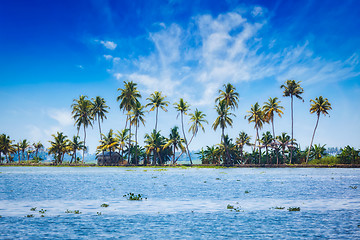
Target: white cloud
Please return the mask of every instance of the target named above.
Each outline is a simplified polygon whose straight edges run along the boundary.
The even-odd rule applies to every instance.
[[[110,60],[114,58],[113,57],[112,55],[103,55],[106,60]]]
[[[72,125],[74,123],[71,115],[71,111],[66,109],[51,109],[47,111],[48,116],[53,119],[57,121],[59,125],[63,127]]]
[[[120,80],[123,76],[123,74],[119,73],[114,73],[113,76],[118,80]]]
[[[112,50],[116,49],[117,45],[117,44],[111,41],[105,41],[101,40],[100,43],[105,47],[108,49]]]

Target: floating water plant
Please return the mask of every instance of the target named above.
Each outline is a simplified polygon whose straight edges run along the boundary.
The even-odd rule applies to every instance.
[[[35,216],[33,214],[29,214],[24,217],[26,217],[30,218]]]
[[[66,213],[73,213],[73,211],[67,209],[65,212]]]
[[[348,186],[352,189],[357,189],[357,186]]]
[[[101,212],[97,212],[98,217],[99,216],[103,214]]]
[[[44,214],[47,210],[42,209],[38,211],[40,212],[38,213]]]
[[[216,180],[222,180],[220,178],[216,178]]]
[[[135,194],[130,192],[130,193],[123,195],[123,197],[127,197],[128,200],[141,201],[143,198],[144,197],[140,194]],[[145,199],[147,199],[146,197]]]
[[[286,208],[284,207],[280,207],[276,206],[275,209],[282,210]]]
[[[82,213],[78,210],[74,210],[74,214],[80,214]]]
[[[240,207],[235,207],[232,205],[228,204],[227,206],[227,210],[228,209],[232,211],[235,210],[233,211],[240,212],[241,211]]]
[[[245,189],[245,194],[251,193],[249,192],[251,191],[246,190]]]
[[[234,206],[229,204],[227,205],[227,209],[234,209]]]
[[[290,207],[289,206],[288,211],[300,211],[300,207]]]
[[[40,215],[40,217],[46,217],[44,215]]]
[[[104,207],[105,208],[109,207],[109,204],[104,203],[100,205],[100,207]]]
[[[34,207],[29,210],[31,211],[36,211],[36,207]]]

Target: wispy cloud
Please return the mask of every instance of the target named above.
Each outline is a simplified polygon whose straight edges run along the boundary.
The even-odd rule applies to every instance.
[[[282,82],[287,79],[296,79],[310,85],[320,82],[325,82],[339,81],[360,75],[355,69],[359,62],[357,55],[353,55],[346,61],[340,61],[329,60],[315,55],[309,46],[308,42],[298,43],[294,46],[282,46],[282,48],[273,48],[277,43],[276,36],[264,38],[263,31],[270,23],[265,20],[263,16],[267,10],[260,7],[246,9],[254,17],[247,19],[244,14],[234,11],[219,15],[215,17],[208,15],[202,15],[192,18],[188,25],[184,27],[174,23],[168,26],[162,23],[162,29],[157,32],[149,33],[149,39],[154,45],[154,51],[146,56],[140,56],[132,62],[132,69],[136,70],[131,72],[121,67],[125,63],[123,59],[114,64],[113,73],[115,77],[120,75],[137,82],[148,92],[159,90],[163,91],[168,95],[175,98],[187,94],[194,105],[207,105],[211,103],[208,99],[214,99],[218,89],[226,82],[235,83],[260,80],[267,78]]]
[[[118,45],[114,42],[110,41],[106,41],[100,40],[102,41],[96,40],[98,42],[104,46],[106,48],[111,50],[115,50],[117,46]]]
[[[73,124],[73,121],[70,110],[64,109],[49,109],[47,112],[48,116],[53,119],[57,121],[60,126],[64,127],[69,126]]]

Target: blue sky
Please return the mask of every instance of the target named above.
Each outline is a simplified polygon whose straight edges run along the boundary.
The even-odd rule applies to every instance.
[[[200,132],[189,148],[193,150],[220,142],[220,131],[215,132],[210,128],[215,119],[214,100],[223,84],[230,82],[235,86],[240,95],[239,107],[235,112],[234,126],[225,131],[234,139],[242,130],[255,137],[255,130],[244,118],[251,105],[258,101],[261,105],[270,97],[278,97],[286,109],[282,118],[275,118],[275,129],[277,134],[291,131],[290,114],[290,99],[282,97],[280,86],[287,78],[302,81],[304,102],[295,101],[294,136],[303,147],[309,144],[317,116],[309,114],[310,100],[321,95],[329,99],[333,107],[329,117],[321,117],[314,143],[342,147],[348,144],[359,148],[360,120],[360,60],[360,7],[357,1],[207,1],[35,1],[2,0],[0,11],[0,132],[8,134],[16,141],[26,138],[31,141],[43,141],[46,145],[56,131],[63,131],[68,137],[77,133],[70,115],[72,100],[82,94],[92,97],[99,96],[104,97],[111,109],[103,125],[104,133],[110,129],[119,130],[125,126],[125,117],[119,109],[116,98],[124,80],[131,80],[137,82],[143,98],[141,103],[155,90],[162,91],[172,104],[182,97],[191,105],[192,111],[198,108],[207,114],[206,134]],[[166,137],[171,127],[181,124],[171,103],[167,113],[160,112],[159,128]],[[146,126],[139,129],[139,140],[154,128],[155,112],[151,112],[146,115]],[[94,152],[98,142],[98,131],[96,123],[93,129],[89,128],[87,133],[90,152]],[[262,132],[270,130],[270,125],[265,125]]]

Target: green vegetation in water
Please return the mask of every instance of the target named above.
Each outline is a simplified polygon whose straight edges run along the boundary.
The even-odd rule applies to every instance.
[[[275,209],[282,210],[286,208],[284,207],[280,207],[276,206]]]
[[[39,213],[43,214],[46,213],[47,210],[42,209],[38,211],[40,212]]]
[[[167,171],[167,169],[157,169],[152,171],[159,171],[159,172],[163,171]]]
[[[251,192],[247,190],[246,189],[244,193],[247,194]]]
[[[73,211],[67,209],[65,212],[66,213],[73,213]]]
[[[153,176],[152,178],[157,178],[157,176]]]
[[[222,180],[220,178],[216,178],[216,180]]]
[[[240,207],[235,207],[232,205],[228,204],[227,206],[227,210],[228,209],[232,211],[235,210],[233,211],[240,212],[241,211]]]
[[[135,201],[141,201],[143,198],[143,197],[142,194],[135,194],[130,192],[130,193],[123,195],[123,197],[127,197],[128,200]],[[144,199],[148,199],[146,198],[144,198]]]
[[[35,216],[33,214],[29,214],[24,217],[30,218]]]
[[[109,207],[109,204],[104,203],[100,205],[100,207],[104,207],[105,208]]]
[[[227,174],[229,173],[223,172],[219,172],[219,174]]]
[[[204,181],[204,183],[207,183],[207,181]]]
[[[83,213],[78,210],[74,210],[74,214],[80,214]]]
[[[40,215],[40,217],[46,217],[44,215]]]
[[[103,214],[101,212],[97,212],[98,217],[99,216]]]
[[[128,169],[124,171],[128,171],[133,172],[137,170]]]
[[[29,210],[31,211],[36,211],[36,207],[34,207]]]
[[[357,189],[357,186],[348,186],[352,189]]]
[[[300,207],[290,207],[289,206],[288,211],[300,211]]]

